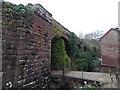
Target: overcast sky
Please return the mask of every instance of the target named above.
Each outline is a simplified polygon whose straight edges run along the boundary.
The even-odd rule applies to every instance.
[[[30,3],[34,4],[39,3],[44,7],[52,14],[54,19],[55,19],[71,31],[76,33],[77,35],[80,32],[87,33],[92,32],[96,30],[100,30],[107,31],[111,28],[117,27],[118,25],[118,1],[120,1],[120,0],[5,0],[16,4],[20,4],[21,3],[25,5],[28,3]]]

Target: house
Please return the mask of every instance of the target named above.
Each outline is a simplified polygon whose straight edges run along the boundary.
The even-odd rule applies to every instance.
[[[120,49],[120,30],[117,28],[111,28],[108,32],[101,37],[99,41],[100,41],[101,55],[101,59],[102,57],[101,62],[101,72],[107,72],[111,71],[112,72],[116,72],[116,70],[120,65],[120,61],[119,56],[120,58],[120,51],[119,53]]]

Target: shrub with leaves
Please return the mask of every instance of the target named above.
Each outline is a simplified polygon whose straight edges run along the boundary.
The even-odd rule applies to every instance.
[[[64,40],[62,40],[61,38],[55,38],[55,39],[54,38],[52,43],[52,51],[51,52],[52,52],[52,57],[51,57],[51,60],[52,60],[52,69],[55,69],[55,70],[62,70],[63,69],[63,64],[64,66],[68,66],[66,64],[70,63],[70,58],[67,55],[66,51],[65,51],[65,44],[64,44]],[[67,68],[67,67],[64,67],[64,68]],[[69,68],[69,67],[68,68]]]
[[[97,59],[97,55],[96,54],[93,50],[88,50],[90,51],[81,51],[78,53],[76,62],[78,70],[89,71],[90,71],[92,63],[93,63],[93,61]]]

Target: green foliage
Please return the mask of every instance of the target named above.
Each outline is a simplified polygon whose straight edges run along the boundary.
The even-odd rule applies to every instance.
[[[81,51],[78,53],[76,62],[78,70],[89,71],[91,67],[91,64],[94,62],[92,61],[97,59],[97,55],[95,51],[91,50],[87,51]]]
[[[16,30],[24,30],[30,27],[27,25],[30,24],[25,22],[29,22],[32,21],[32,16],[33,16],[35,11],[37,10],[31,7],[25,6],[21,4],[17,5],[13,4],[9,2],[5,2],[7,1],[3,2],[2,1],[3,9],[3,15],[7,17],[6,21],[7,20],[8,21],[3,22],[2,21],[3,25],[8,25],[16,27]],[[18,32],[16,32],[19,37],[20,35],[20,33]]]
[[[62,36],[63,32],[63,30],[61,26],[54,20],[53,19],[52,24],[53,30],[52,28],[53,32],[53,36],[59,38]]]
[[[64,68],[62,67],[66,68],[68,68],[63,66],[63,65],[68,66],[66,64],[70,63],[70,59],[67,55],[65,49],[65,45],[63,40],[59,38],[55,38],[53,41],[52,46],[52,52],[51,50],[52,55],[51,60],[52,58],[52,69],[60,70]]]
[[[66,47],[66,49],[67,53],[71,60],[71,70],[77,70],[77,67],[75,62],[76,58],[77,53],[78,55],[79,49],[77,46],[78,38],[77,37],[73,32],[72,34],[68,34],[68,42],[65,43]]]
[[[84,88],[88,90],[96,90],[96,87],[92,85],[88,84],[84,85]]]
[[[72,70],[82,70],[87,71],[90,65],[89,65],[92,61],[93,60],[92,55],[93,54],[92,50],[90,49],[88,51],[87,52],[83,51],[79,49],[77,44],[79,43],[78,37],[73,33],[74,34],[69,34],[68,37],[68,43],[66,43],[66,50],[71,60],[71,64]],[[81,44],[83,44],[82,42]],[[87,46],[86,44],[85,46]],[[91,51],[89,51],[90,50],[91,50]]]
[[[77,90],[79,89],[72,87],[74,88],[70,88],[70,90]]]
[[[76,60],[77,68],[78,70],[83,71],[87,71],[88,70],[88,66],[87,59],[85,58],[80,58],[82,59],[78,59]]]
[[[11,3],[3,0],[0,2],[4,5],[9,6],[14,5]]]
[[[71,58],[75,59],[76,56],[79,51],[78,47],[77,46],[77,36],[73,33],[74,34],[69,34],[68,37],[68,43],[66,43],[66,49],[68,54]]]
[[[3,9],[6,13],[9,13],[16,16],[16,17],[20,17],[20,16],[24,17],[28,19],[33,13],[34,15],[34,13],[36,9],[34,8],[32,8],[27,6],[21,5],[23,4],[15,5],[14,4],[7,2],[3,2],[3,5],[7,7]]]

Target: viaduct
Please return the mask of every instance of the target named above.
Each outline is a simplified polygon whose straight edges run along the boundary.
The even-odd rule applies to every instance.
[[[52,14],[47,11],[44,7],[39,4],[31,5],[33,4],[28,4],[29,7],[34,7],[37,11],[27,19],[23,16],[15,15],[14,16],[15,12],[13,14],[10,12],[14,12],[9,8],[13,8],[12,5],[16,7],[17,6],[10,3],[4,2],[0,4],[0,19],[2,23],[0,27],[0,74],[0,87],[3,88],[28,88],[41,89],[48,88],[49,82],[50,82],[51,62],[51,41],[53,37],[52,26],[52,20],[53,22]],[[56,21],[63,29],[64,31],[62,37],[65,37],[63,38],[68,39],[67,34],[69,33],[73,34],[72,33],[59,23]]]
[[[31,5],[33,4],[29,4],[25,7],[29,7],[27,9],[22,5],[15,5],[8,2],[2,2],[4,3],[0,3],[0,89],[3,88],[15,88],[19,89],[24,88],[33,88],[36,90],[45,89],[49,88],[49,83],[51,80],[51,44],[53,37],[54,39],[52,22],[54,21],[62,28],[63,32],[61,36],[59,36],[65,39],[68,40],[68,34],[74,34],[71,32],[63,26],[58,22],[52,18],[52,14],[47,11],[44,7],[39,4]],[[80,72],[70,72],[65,76],[67,77],[78,78],[76,79],[80,78]],[[91,76],[96,75],[102,77],[106,76],[106,74],[98,74],[91,73]],[[84,79],[90,79],[90,80],[95,77],[87,77]],[[32,15],[31,13],[35,8],[35,11]],[[57,76],[53,72],[53,76]],[[83,74],[89,75],[89,73],[85,73]],[[56,74],[59,75],[59,74],[60,73]],[[33,9],[28,9],[31,8]],[[96,78],[97,79],[100,77]]]

